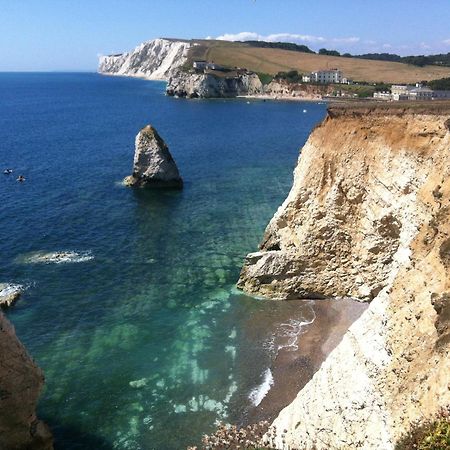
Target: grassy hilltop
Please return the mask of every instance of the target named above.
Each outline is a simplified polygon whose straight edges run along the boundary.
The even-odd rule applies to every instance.
[[[343,71],[345,77],[358,81],[397,83],[413,83],[424,80],[430,80],[450,77],[450,67],[429,66],[419,67],[414,65],[397,62],[384,61],[323,55],[273,48],[263,48],[252,46],[247,43],[232,42],[212,40],[195,40],[196,45],[190,51],[189,60],[202,59],[215,62],[228,67],[244,67],[252,71],[274,75],[281,71],[297,70],[304,73],[322,69],[338,68]]]

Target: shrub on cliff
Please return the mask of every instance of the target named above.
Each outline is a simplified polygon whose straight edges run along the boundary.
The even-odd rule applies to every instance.
[[[296,70],[290,70],[292,71],[284,72],[279,72],[275,75],[275,79],[281,80],[285,80],[290,83],[300,83],[302,80],[302,74],[301,74]]]
[[[260,73],[257,74],[262,84],[265,85],[269,84],[273,79],[273,78],[270,74],[258,72]]]
[[[446,450],[450,449],[450,407],[442,410],[438,415],[431,419],[413,425],[410,431],[400,439],[396,445],[395,450],[409,450],[413,449],[418,450]]]

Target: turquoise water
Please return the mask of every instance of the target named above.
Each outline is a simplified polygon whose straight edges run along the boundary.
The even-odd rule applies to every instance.
[[[187,101],[164,97],[164,83],[86,74],[0,74],[0,168],[13,167],[14,175],[0,177],[0,282],[20,283],[28,289],[8,314],[22,340],[46,374],[46,387],[38,411],[54,430],[57,449],[178,449],[197,442],[202,433],[211,432],[216,420],[241,422],[253,405],[249,394],[261,384],[275,350],[270,346],[282,315],[301,321],[307,312],[297,305],[260,300],[243,295],[234,289],[245,254],[256,249],[267,222],[288,193],[298,152],[314,125],[324,117],[325,106],[312,103],[244,101]],[[183,191],[151,192],[124,188],[119,182],[131,171],[135,134],[147,123],[152,123],[168,143],[186,184]],[[54,251],[73,251],[89,257],[79,262],[54,264],[30,263],[30,257]],[[20,185],[14,178],[22,172],[27,181]]]

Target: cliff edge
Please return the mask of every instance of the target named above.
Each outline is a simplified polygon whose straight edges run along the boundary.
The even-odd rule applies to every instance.
[[[190,42],[167,39],[156,39],[142,43],[130,52],[114,55],[100,56],[99,61],[98,72],[105,75],[112,75],[144,78],[154,80],[167,80],[187,61],[188,51],[192,45]]]
[[[267,227],[260,251],[248,255],[238,285],[248,292],[280,299],[300,297],[347,296],[371,302],[368,309],[352,326],[312,379],[299,393],[296,399],[280,413],[274,424],[284,434],[277,437],[278,448],[393,449],[397,440],[414,421],[431,416],[441,407],[450,404],[450,357],[450,224],[448,220],[450,209],[450,103],[427,104],[379,106],[356,105],[330,108],[327,118],[313,132],[301,152],[290,193]]]
[[[46,425],[36,417],[36,408],[39,396],[44,383],[44,378],[41,371],[28,354],[24,347],[17,338],[13,327],[0,311],[0,450],[53,450],[51,433]]]

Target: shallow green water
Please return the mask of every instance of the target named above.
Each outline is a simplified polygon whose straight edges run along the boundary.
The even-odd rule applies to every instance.
[[[300,323],[311,312],[289,303],[283,304],[246,297],[234,289],[245,254],[256,249],[268,221],[289,192],[298,151],[314,125],[323,118],[326,106],[317,104],[232,101],[184,101],[165,97],[163,83],[81,74],[0,75],[1,164],[27,176],[23,186],[6,176],[0,180],[2,211],[0,218],[1,282],[14,282],[28,286],[24,296],[8,314],[21,338],[44,371],[48,382],[38,412],[53,427],[58,449],[177,449],[196,442],[203,433],[211,431],[216,420],[241,421],[252,406],[252,395],[261,383],[276,349],[272,344],[287,310],[294,323]],[[131,171],[134,137],[140,128],[150,121],[168,143],[186,184],[182,192],[148,192],[125,189],[119,181]],[[27,256],[69,249],[93,257],[87,261],[61,264],[27,263]]]

